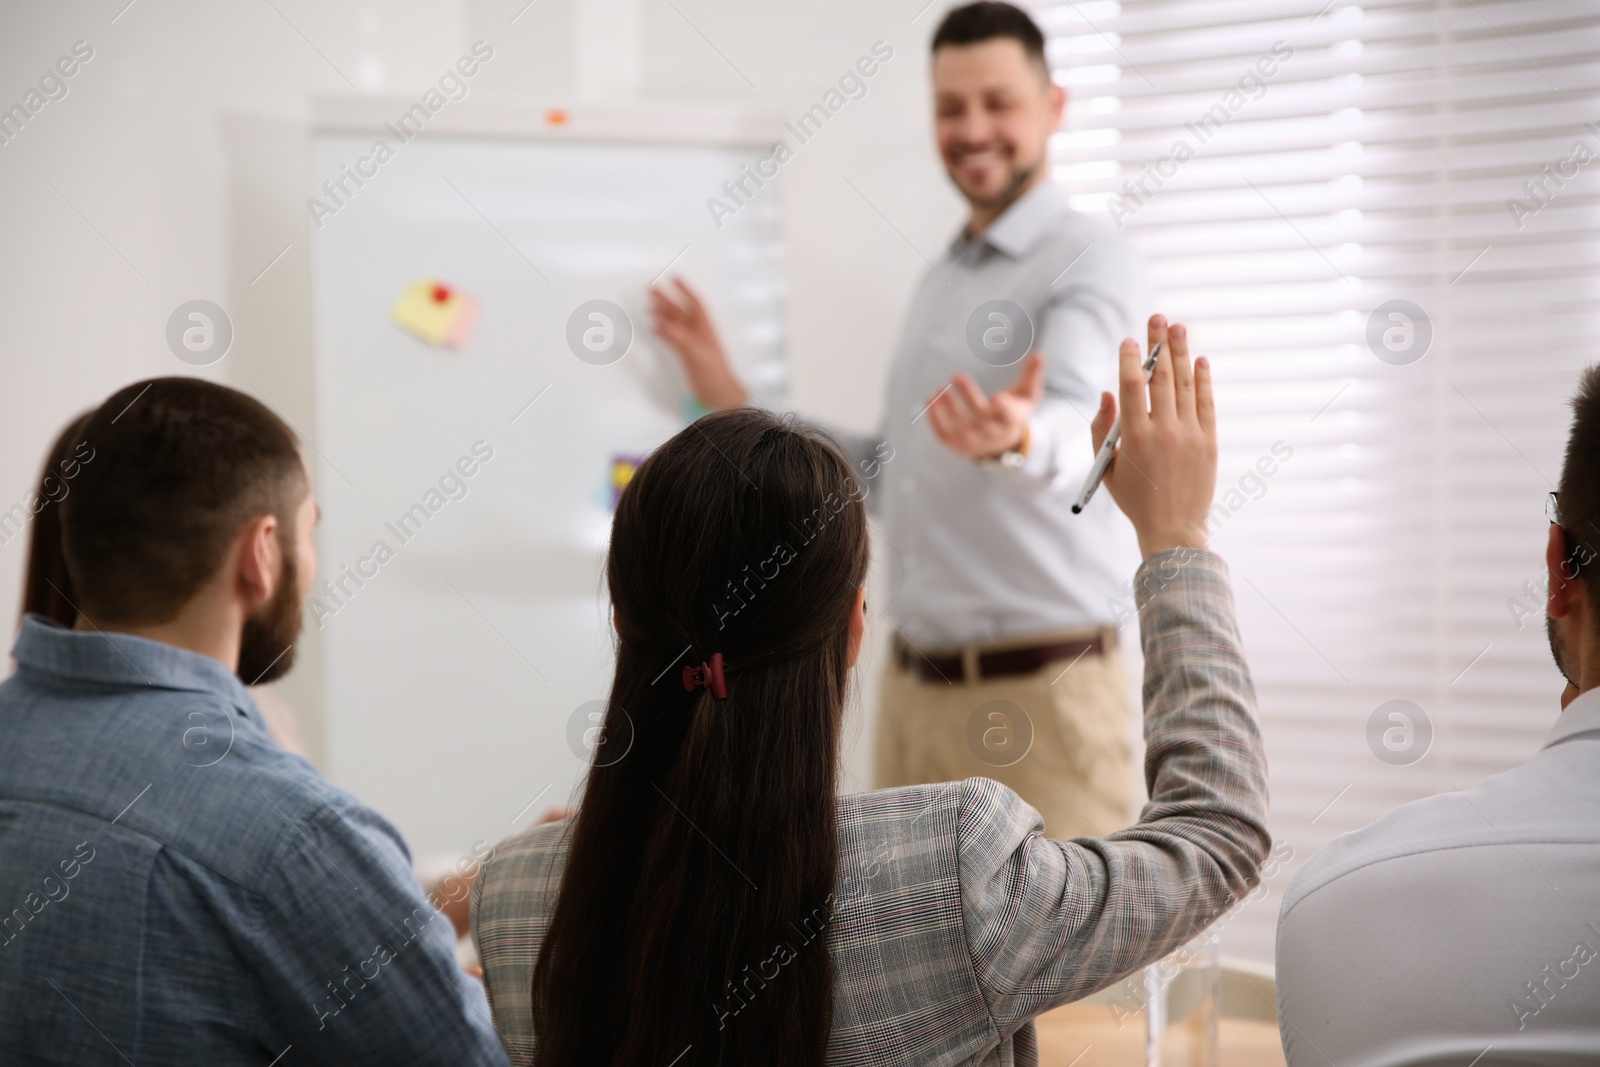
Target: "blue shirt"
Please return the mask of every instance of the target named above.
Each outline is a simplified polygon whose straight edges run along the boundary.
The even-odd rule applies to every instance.
[[[67,1063],[77,1065],[269,1063],[504,1064],[506,1058],[491,1023],[481,985],[457,967],[451,923],[426,901],[398,831],[384,818],[326,782],[311,765],[269,741],[261,714],[238,679],[209,657],[130,635],[71,632],[29,615],[13,650],[18,672],[0,686],[0,1057],[7,1064]]]

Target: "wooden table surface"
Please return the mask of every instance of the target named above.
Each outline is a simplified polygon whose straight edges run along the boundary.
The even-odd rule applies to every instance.
[[[1075,1003],[1053,1010],[1037,1019],[1041,1067],[1143,1067],[1145,1062],[1142,1020],[1136,1016],[1124,1018],[1119,1028],[1115,1013],[1104,1003]],[[1223,1018],[1219,1025],[1219,1062],[1226,1067],[1286,1067],[1276,1024],[1259,1020]],[[1183,1033],[1173,1032],[1164,1050],[1163,1067],[1190,1067],[1191,1059]]]

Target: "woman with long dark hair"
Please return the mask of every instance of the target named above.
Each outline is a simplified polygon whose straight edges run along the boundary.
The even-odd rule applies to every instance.
[[[27,558],[23,579],[22,614],[39,614],[66,628],[72,628],[77,617],[61,544],[60,503],[71,490],[71,482],[84,462],[93,462],[94,449],[83,437],[82,430],[94,413],[92,409],[76,416],[65,425],[51,446],[34,495],[36,509],[32,517]]]
[[[987,778],[838,797],[840,730],[851,670],[864,634],[868,540],[863,485],[830,439],[790,419],[747,408],[706,415],[643,462],[618,502],[606,572],[619,638],[615,676],[577,815],[501,842],[474,892],[473,924],[497,1027],[514,1063],[550,1066],[1036,1063],[1033,1016],[1104,987],[1178,946],[1217,918],[1254,883],[1266,851],[1264,762],[1248,672],[1239,654],[1225,567],[1202,543],[1215,480],[1216,439],[1208,364],[1190,366],[1183,328],[1153,318],[1150,340],[1169,343],[1147,393],[1134,341],[1121,350],[1122,442],[1106,485],[1135,526],[1145,558],[1135,581],[1146,661],[1147,774],[1152,800],[1139,824],[1103,839],[1045,840],[1037,811]],[[1095,422],[1096,445],[1109,429],[1117,406],[1107,393]]]

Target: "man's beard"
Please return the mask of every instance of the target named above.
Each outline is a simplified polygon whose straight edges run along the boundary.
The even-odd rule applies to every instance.
[[[1568,683],[1575,688],[1580,688],[1569,669],[1571,658],[1565,641],[1561,638],[1555,626],[1554,619],[1547,615],[1546,622],[1547,635],[1552,655],[1558,669]]]
[[[282,677],[293,667],[295,656],[295,643],[301,628],[302,620],[294,546],[283,545],[283,567],[279,582],[271,600],[256,614],[247,619],[243,629],[238,667],[235,673],[247,685],[265,684]]]
[[[976,207],[987,209],[1003,209],[1015,201],[1038,174],[1043,162],[1037,162],[1031,166],[1018,167],[1014,169],[1009,180],[1001,192],[992,197],[980,199],[974,198],[961,189],[958,181],[957,187],[968,201]],[[954,173],[950,175],[954,181]]]

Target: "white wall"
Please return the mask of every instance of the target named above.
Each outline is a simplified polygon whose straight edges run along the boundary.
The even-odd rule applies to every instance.
[[[25,498],[46,447],[65,419],[130,381],[159,374],[200,374],[262,396],[305,433],[313,427],[304,135],[308,98],[357,90],[406,92],[426,86],[476,38],[492,41],[497,52],[472,92],[557,99],[579,95],[747,101],[797,112],[814,102],[878,38],[895,47],[894,60],[787,166],[792,402],[800,411],[858,429],[877,421],[887,357],[913,279],[951,234],[962,214],[931,149],[925,46],[943,3],[918,14],[914,5],[858,5],[835,0],[747,5],[724,0],[284,0],[237,5],[181,0],[107,0],[92,4],[9,6],[0,15],[0,104],[17,102],[51,63],[83,39],[95,55],[0,153],[0,280],[8,313],[0,321],[0,510]],[[220,363],[199,370],[177,360],[164,344],[165,321],[178,303],[210,298],[228,310],[235,327],[234,347]],[[312,629],[283,691],[301,712],[314,754],[322,742],[317,643]],[[25,538],[0,545],[0,607],[18,604]],[[870,731],[857,714],[846,785],[866,785]],[[441,792],[470,788],[471,767],[413,769]],[[864,707],[871,707],[878,659],[863,663]]]

